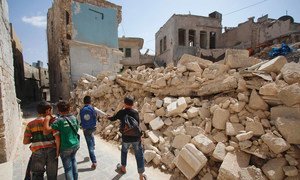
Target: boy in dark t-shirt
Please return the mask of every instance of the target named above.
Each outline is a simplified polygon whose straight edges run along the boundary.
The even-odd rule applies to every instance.
[[[128,148],[129,148],[131,144],[134,149],[136,159],[138,170],[140,180],[142,180],[146,179],[146,175],[144,173],[145,170],[144,165],[144,158],[143,149],[141,143],[141,134],[137,136],[130,136],[122,135],[122,140],[121,159],[121,163],[120,170],[122,173],[126,173],[126,169],[127,159]],[[121,121],[121,127],[125,127],[125,119],[126,115],[128,115],[134,118],[138,123],[139,124],[140,123],[139,119],[139,115],[137,111],[132,108],[134,103],[134,101],[132,97],[125,97],[124,102],[124,109],[121,110],[117,112],[114,116],[110,117],[108,117],[109,120],[114,121],[118,119]]]

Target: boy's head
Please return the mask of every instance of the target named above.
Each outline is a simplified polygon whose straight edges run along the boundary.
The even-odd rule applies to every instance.
[[[134,102],[134,101],[133,97],[129,96],[126,96],[124,99],[124,101],[125,105],[130,106],[128,107],[133,106]]]
[[[85,96],[83,100],[84,104],[91,104],[91,97],[89,96]]]
[[[68,113],[70,110],[70,104],[67,102],[63,100],[61,101],[57,104],[58,111],[64,113]]]
[[[51,109],[49,110],[53,109],[52,108],[51,104],[45,101],[40,102],[37,106],[36,109],[39,115],[40,114],[46,114],[47,110]]]

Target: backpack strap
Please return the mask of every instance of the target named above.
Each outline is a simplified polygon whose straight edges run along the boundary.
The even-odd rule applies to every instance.
[[[69,125],[75,134],[78,134],[75,129],[72,125],[68,118],[66,117],[64,117],[67,121]]]

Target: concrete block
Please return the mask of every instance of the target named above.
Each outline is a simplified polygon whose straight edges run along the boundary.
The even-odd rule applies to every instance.
[[[282,117],[278,117],[275,122],[275,124],[277,128],[286,141],[291,144],[300,144],[300,132],[299,134],[300,126],[300,119],[289,119]]]
[[[219,142],[216,147],[214,151],[213,152],[212,156],[216,159],[220,161],[223,161],[226,155],[225,144],[221,142]]]
[[[244,130],[244,126],[242,124],[238,123],[234,123],[226,122],[226,135],[230,136],[234,136],[238,134],[239,132]]]
[[[277,158],[269,160],[266,164],[263,165],[262,170],[267,177],[271,180],[280,180],[284,179],[285,175],[283,169],[283,167],[287,165],[287,161],[284,158],[280,157],[282,158]]]
[[[300,80],[300,64],[298,63],[293,62],[285,64],[281,70],[282,76],[283,74],[283,79],[289,84],[293,84],[298,82],[299,84]]]
[[[229,119],[230,115],[230,112],[228,110],[220,108],[217,108],[214,112],[212,122],[213,127],[217,128],[215,129],[221,129],[219,130],[225,129],[226,125],[226,123]]]
[[[270,149],[271,150],[276,154],[282,153],[283,152],[289,149],[290,147],[290,145],[282,138],[278,137],[271,133],[267,133],[263,135],[262,134],[261,139],[265,142],[263,143],[267,144]]]
[[[265,132],[263,127],[261,123],[259,122],[251,122],[247,121],[246,124],[245,130],[248,131],[252,131],[254,136],[260,136],[264,134]]]
[[[204,135],[202,134],[198,134],[200,135],[195,136],[192,140],[191,142],[202,152],[206,154],[210,153],[211,152],[215,149],[215,146],[213,142],[208,138]]]
[[[175,136],[175,137],[172,143],[172,147],[176,148],[177,149],[182,149],[182,147],[191,141],[191,136],[189,135],[182,134]]]
[[[271,60],[260,66],[261,67],[257,70],[264,71],[270,73],[272,73],[270,72],[279,73],[283,66],[287,63],[287,59],[283,56],[279,56]]]
[[[152,129],[153,130],[157,130],[163,127],[164,123],[162,119],[159,117],[158,117],[153,120],[149,122],[151,123],[149,123]]]
[[[197,149],[194,145],[189,143],[184,146],[177,157],[175,158],[174,163],[179,170],[184,174],[187,179],[191,179],[195,177],[206,164],[207,163],[207,159],[203,153]]]

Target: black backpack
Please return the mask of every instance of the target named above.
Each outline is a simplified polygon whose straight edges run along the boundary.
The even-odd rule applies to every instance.
[[[141,130],[139,126],[139,122],[133,117],[127,114],[125,115],[124,124],[121,123],[120,131],[123,137],[124,136],[129,136],[136,137],[140,137],[142,134]]]

